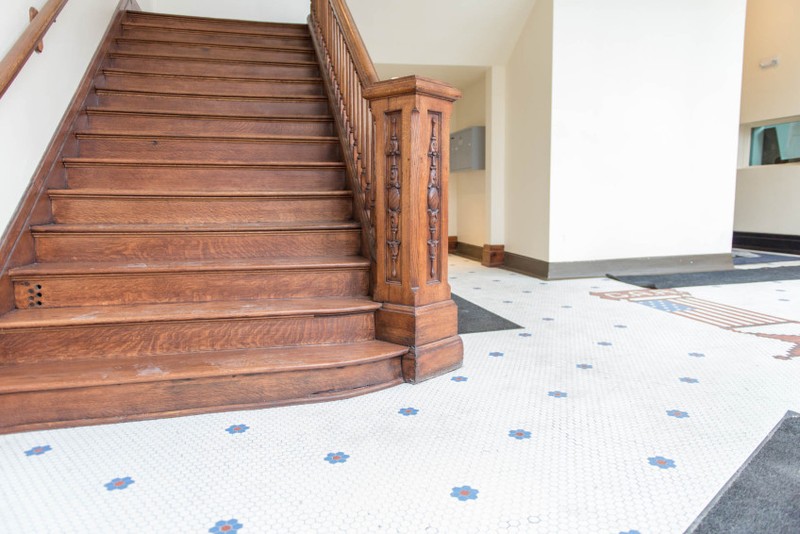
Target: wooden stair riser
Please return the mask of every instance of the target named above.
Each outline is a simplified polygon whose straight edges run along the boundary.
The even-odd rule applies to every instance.
[[[307,198],[307,195],[287,198],[254,196],[220,197],[197,196],[193,197],[100,195],[92,193],[82,196],[71,194],[64,197],[60,191],[52,191],[50,195],[53,215],[56,223],[152,224],[251,223],[292,222],[346,221],[352,219],[352,196],[347,192],[328,197]]]
[[[325,316],[246,318],[236,319],[169,321],[23,329],[0,330],[0,364],[79,359],[109,359],[224,350],[334,343],[353,343],[374,339],[374,313]],[[58,347],[58,351],[46,348]]]
[[[166,40],[178,42],[201,43],[224,45],[285,48],[290,49],[313,50],[310,39],[305,36],[282,36],[276,35],[270,36],[258,35],[234,34],[222,32],[168,29],[133,23],[124,23],[121,36],[125,38],[148,40]]]
[[[290,63],[315,63],[316,58],[313,51],[276,50],[251,48],[182,43],[178,42],[151,42],[126,39],[118,39],[114,51],[133,54],[203,59]]]
[[[402,382],[401,357],[396,357],[360,365],[331,369],[316,369],[277,373],[250,374],[176,381],[164,381],[30,392],[0,395],[0,434],[49,428],[157,418],[232,410],[241,410],[338,399],[385,388]]]
[[[323,256],[333,251],[338,255],[358,255],[360,251],[360,229],[350,230],[296,231],[204,232],[176,232],[169,234],[91,232],[79,233],[43,233],[34,231],[37,261],[131,261],[186,260]]]
[[[323,191],[342,190],[345,185],[345,177],[343,168],[314,169],[223,167],[196,168],[96,165],[98,166],[71,166],[67,168],[67,183],[71,189],[92,188],[114,188],[147,191],[157,189],[162,191],[177,190],[194,190],[207,192],[224,191]]]
[[[305,24],[288,24],[255,22],[238,20],[216,19],[197,17],[174,16],[141,12],[128,12],[123,22],[154,25],[167,29],[189,29],[207,31],[254,34],[261,35],[286,35],[308,37],[310,32]]]
[[[281,135],[288,136],[331,136],[335,135],[333,122],[323,118],[303,120],[299,118],[288,119],[268,118],[248,120],[217,118],[205,118],[179,114],[141,115],[130,112],[113,112],[107,113],[100,110],[98,112],[90,111],[81,123],[81,129],[90,132],[117,131],[126,131],[134,133],[151,133],[155,135],[177,135],[182,136],[205,135],[232,136],[230,135],[255,136]]]
[[[184,59],[170,59],[146,57],[136,57],[117,55],[111,55],[106,61],[106,67],[118,69],[177,75],[236,77],[252,79],[274,78],[279,79],[319,79],[319,72],[318,67],[312,66],[270,65],[245,63],[229,63],[213,61],[188,61]]]
[[[209,139],[153,138],[95,137],[79,137],[78,157],[127,158],[138,158],[155,161],[170,161],[203,160],[275,162],[333,162],[340,158],[340,150],[338,140],[293,142],[277,141],[244,141]]]
[[[294,116],[301,115],[324,116],[329,115],[328,103],[323,99],[315,97],[303,100],[261,99],[262,98],[242,99],[186,96],[180,95],[141,94],[110,92],[99,90],[96,107],[108,109],[134,111],[138,113],[158,112],[179,113],[200,113],[216,116]]]
[[[113,70],[96,79],[96,87],[102,89],[137,91],[170,92],[181,94],[200,94],[262,97],[279,95],[294,96],[324,96],[324,86],[320,83],[309,81],[294,82],[289,80],[264,80],[252,81],[233,79],[190,77],[181,77],[158,75],[117,74]]]
[[[309,269],[290,272],[278,271],[219,271],[213,272],[139,273],[119,275],[107,274],[89,274],[70,276],[39,276],[35,278],[15,277],[14,282],[16,304],[17,308],[96,306],[106,306],[126,304],[193,302],[207,302],[217,300],[246,300],[251,299],[367,296],[368,290],[368,270],[352,268],[335,270]]]

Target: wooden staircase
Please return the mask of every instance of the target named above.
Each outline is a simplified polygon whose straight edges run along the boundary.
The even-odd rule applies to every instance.
[[[383,305],[371,298],[371,264],[363,244],[362,224],[354,218],[353,193],[346,185],[346,168],[339,137],[307,26],[218,20],[127,12],[60,155],[66,187],[47,190],[50,223],[29,227],[35,262],[8,270],[16,308],[0,316],[0,433],[336,399],[388,387],[404,381],[403,361],[411,345],[376,340],[376,313]]]

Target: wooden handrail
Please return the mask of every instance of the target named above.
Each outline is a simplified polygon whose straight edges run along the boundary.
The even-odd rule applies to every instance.
[[[414,76],[380,81],[345,0],[311,0],[310,29],[343,151],[349,182],[354,193],[355,213],[363,225],[363,248],[372,261],[371,296],[383,305],[376,313],[376,338],[409,346],[409,352],[403,359],[403,375],[408,382],[417,382],[456,368],[462,363],[463,349],[457,330],[457,308],[451,297],[447,273],[447,220],[449,160],[449,125],[453,102],[460,97],[460,92],[447,84]]]
[[[30,23],[0,63],[0,98],[4,94],[23,67],[64,6],[68,0],[49,0]]]

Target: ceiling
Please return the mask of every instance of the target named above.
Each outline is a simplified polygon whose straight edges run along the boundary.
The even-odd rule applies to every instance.
[[[447,83],[463,90],[465,88],[483,79],[486,71],[486,67],[459,66],[387,64],[376,64],[375,66],[380,79],[384,80],[396,77],[400,77],[414,74],[414,75],[436,79]]]
[[[535,0],[346,0],[375,64],[480,66],[505,65],[527,19]]]

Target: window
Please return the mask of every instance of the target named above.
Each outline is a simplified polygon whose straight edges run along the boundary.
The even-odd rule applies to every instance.
[[[800,162],[800,121],[789,122],[752,128],[750,160],[750,166],[780,164],[794,162]]]

